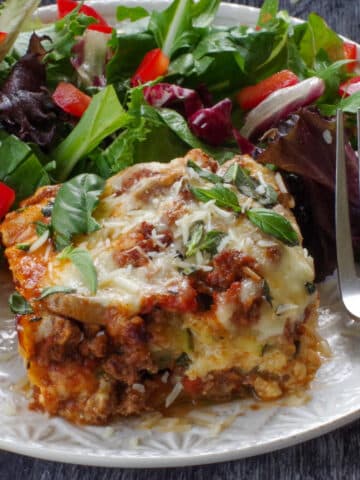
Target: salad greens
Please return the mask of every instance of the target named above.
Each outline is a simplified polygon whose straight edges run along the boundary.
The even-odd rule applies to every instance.
[[[38,2],[15,0],[0,6],[0,31],[8,31],[0,47],[0,180],[15,190],[17,203],[45,184],[63,182],[51,212],[50,234],[59,250],[69,247],[75,235],[94,231],[98,226],[92,215],[107,178],[136,163],[155,161],[166,162],[177,156],[183,156],[190,148],[199,148],[221,163],[240,153],[256,154],[264,164],[275,164],[281,169],[316,183],[316,189],[334,189],[327,162],[333,162],[334,142],[327,146],[328,159],[311,154],[319,147],[312,145],[301,145],[300,134],[312,128],[314,117],[303,112],[314,112],[317,125],[335,125],[331,117],[340,107],[349,115],[348,128],[353,128],[352,116],[360,106],[360,90],[346,98],[339,87],[349,80],[355,82],[354,58],[347,56],[344,41],[314,12],[301,24],[294,24],[286,12],[279,10],[279,0],[264,0],[255,29],[244,25],[220,26],[214,22],[220,0],[174,0],[162,11],[149,11],[142,7],[118,6],[116,13],[119,28],[115,30],[83,12],[81,3],[69,14],[50,25],[42,25],[35,34],[21,30]],[[233,167],[221,178],[191,162],[187,165],[214,186],[202,189],[189,186],[193,195],[201,201],[214,200],[220,208],[229,208],[239,214],[243,213],[236,194],[226,184],[259,202],[264,208],[248,210],[246,216],[264,231],[293,246],[299,241],[285,219],[269,210],[278,200],[274,189],[261,183],[238,165]],[[300,98],[300,104],[307,108],[294,112],[273,103],[272,143],[268,142],[259,120],[247,139],[243,129],[248,113],[238,96],[248,86],[256,86],[265,79],[275,83],[257,105],[280,89],[292,86],[276,84],[276,74],[289,69],[299,82],[314,77],[321,79],[321,93]],[[221,232],[206,232],[198,225],[189,241],[188,254],[201,250],[208,251],[221,237]],[[66,254],[91,282],[89,289],[95,292],[96,284],[90,260],[80,251],[67,249]],[[59,87],[69,83],[79,91],[76,99],[63,98],[60,105],[53,94]],[[73,112],[71,101],[80,102],[89,100],[80,114]],[[332,217],[331,205],[322,206],[325,218]],[[320,191],[313,189],[308,198],[315,203]],[[291,161],[286,158],[282,150],[284,142]],[[316,165],[309,167],[307,158],[313,158]],[[270,150],[276,152],[276,159],[269,155]],[[251,114],[256,116],[256,107],[252,107]]]

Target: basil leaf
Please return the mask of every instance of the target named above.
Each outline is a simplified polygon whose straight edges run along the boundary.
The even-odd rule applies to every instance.
[[[21,315],[33,313],[33,310],[31,306],[27,301],[20,293],[16,292],[15,292],[10,296],[9,301],[9,307],[12,313],[17,314],[21,314]]]
[[[76,292],[76,289],[70,287],[60,286],[56,286],[52,287],[47,287],[43,289],[40,296],[35,299],[38,301],[42,300],[45,298],[51,295],[61,293],[67,293],[67,294]]]
[[[54,233],[56,248],[60,250],[70,244],[74,234],[85,234],[93,232],[99,229],[99,225],[92,216],[92,212],[97,205],[100,196],[104,188],[105,183],[103,179],[93,174],[81,174],[61,186],[54,203],[51,224]]]
[[[297,234],[288,220],[283,216],[271,210],[259,208],[254,208],[247,211],[246,214],[250,221],[261,230],[265,233],[274,237],[286,244],[290,246],[295,246],[299,244],[299,239]]]
[[[137,7],[118,6],[116,12],[116,16],[118,21],[130,20],[132,22],[139,20],[148,16],[150,16],[148,12],[145,8],[137,6]]]
[[[226,234],[223,232],[214,230],[210,230],[212,231],[207,232],[204,239],[201,242],[199,246],[199,250],[201,251],[205,251],[213,255],[217,254],[217,248],[219,244]]]
[[[197,165],[194,161],[190,160],[189,160],[187,164],[187,168],[192,168],[199,176],[199,177],[209,181],[210,182],[215,184],[223,182],[223,178],[205,169],[203,169]]]
[[[265,188],[265,192],[263,195],[259,195],[259,199],[258,197],[259,203],[260,203],[264,206],[273,206],[277,203],[278,199],[278,195],[274,189],[271,185],[267,184]]]
[[[186,257],[190,257],[194,255],[197,251],[202,238],[204,234],[204,226],[203,222],[199,221],[201,222],[196,222],[191,228],[190,233],[190,237],[186,246],[186,251],[185,255]]]
[[[272,206],[276,204],[278,199],[278,195],[272,186],[268,184],[264,187],[264,193],[259,193],[257,189],[261,184],[256,180],[251,177],[244,168],[237,164],[232,164],[224,175],[224,181],[228,183],[234,183],[240,192],[245,195],[256,200],[260,203],[265,206]]]
[[[191,192],[198,200],[206,203],[212,200],[215,200],[216,205],[221,208],[231,208],[234,212],[239,213],[241,212],[241,208],[238,202],[236,194],[229,189],[224,186],[220,184],[216,184],[213,188],[209,189],[204,189],[193,187],[189,184],[189,188]]]
[[[98,282],[97,278],[97,274],[92,258],[87,250],[80,248],[66,247],[57,258],[63,259],[67,259],[71,261],[78,270],[82,278],[83,282],[87,287],[90,291],[91,294],[95,294],[97,290]]]

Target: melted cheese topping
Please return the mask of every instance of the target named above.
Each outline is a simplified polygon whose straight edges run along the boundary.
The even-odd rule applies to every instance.
[[[93,260],[98,276],[98,290],[91,300],[104,305],[122,306],[130,317],[139,313],[144,298],[167,293],[184,282],[183,272],[186,268],[208,271],[212,269],[210,254],[199,252],[191,258],[183,258],[193,224],[202,221],[206,231],[215,230],[225,233],[218,247],[219,252],[235,249],[256,259],[261,275],[268,284],[272,299],[271,304],[264,298],[261,303],[258,321],[245,332],[234,325],[232,319],[236,307],[231,303],[219,304],[215,313],[207,314],[205,322],[202,314],[185,313],[180,316],[184,328],[191,328],[195,339],[195,350],[189,353],[193,362],[190,371],[190,376],[204,375],[210,370],[223,368],[243,362],[249,367],[261,353],[261,347],[269,338],[283,334],[285,325],[303,321],[306,309],[315,302],[315,297],[306,291],[305,284],[314,280],[313,260],[301,246],[289,247],[272,237],[265,234],[250,222],[247,217],[218,207],[213,200],[203,204],[184,192],[187,184],[197,187],[210,188],[214,185],[200,178],[195,171],[186,167],[188,158],[202,160],[204,155],[194,150],[184,159],[177,159],[168,164],[151,164],[134,166],[109,180],[104,194],[95,214],[101,228],[96,232],[78,239],[76,246],[87,249]],[[120,268],[115,258],[116,243],[119,239],[131,234],[143,221],[154,226],[151,235],[156,250],[145,252],[149,263],[135,267],[130,264]],[[47,275],[43,279],[43,287],[62,285],[75,288],[82,297],[91,296],[76,268],[69,261],[54,259],[49,262]],[[257,175],[261,186],[268,183],[279,193],[279,178],[275,179],[274,174],[246,156],[240,160],[253,173]],[[243,210],[258,206],[257,202],[241,194],[233,187],[228,186],[236,195]],[[244,301],[254,293],[255,285],[250,278],[243,282],[240,301]],[[279,205],[274,209],[287,217],[297,230],[297,226],[290,211]],[[167,246],[163,241],[163,233],[166,229],[172,233],[173,241]],[[182,210],[172,222],[169,213],[180,206]],[[269,247],[277,249],[278,258],[274,259],[268,252]],[[144,168],[150,175],[141,176]],[[227,170],[224,165],[219,172]]]

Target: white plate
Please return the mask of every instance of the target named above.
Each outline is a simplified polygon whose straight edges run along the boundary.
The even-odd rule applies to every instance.
[[[126,420],[111,427],[77,427],[59,418],[49,418],[42,414],[29,411],[27,407],[28,401],[19,390],[19,384],[25,377],[25,370],[17,353],[17,343],[14,325],[7,308],[7,297],[12,288],[8,276],[0,272],[0,423],[1,427],[0,448],[11,451],[45,459],[82,464],[115,467],[174,467],[232,460],[254,455],[289,446],[322,434],[356,419],[360,414],[360,356],[359,339],[343,335],[342,329],[347,317],[338,301],[336,282],[332,279],[321,287],[320,333],[329,343],[334,355],[323,363],[308,393],[307,400],[299,399],[271,405],[255,410],[251,408],[251,402],[238,401],[213,407],[209,425],[197,425],[205,414],[195,411],[196,421],[187,421],[191,426],[187,431],[174,433],[158,430],[165,425],[160,422],[157,428],[144,430],[138,427],[142,420]],[[251,7],[223,4],[219,10],[218,24],[242,24],[255,25],[259,10]],[[95,7],[109,19],[113,16],[117,2],[112,0],[94,2]],[[139,1],[124,2],[132,5],[136,3],[152,8],[162,8],[166,2],[145,0]],[[46,21],[54,20],[55,7],[46,7],[39,11],[40,17]]]

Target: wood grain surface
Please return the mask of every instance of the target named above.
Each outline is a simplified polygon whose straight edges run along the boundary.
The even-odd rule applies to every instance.
[[[294,447],[264,455],[239,461],[218,464],[199,467],[185,467],[180,469],[146,470],[113,469],[85,467],[42,461],[0,451],[0,480],[149,480],[267,480],[271,479],[280,480],[338,480],[342,479],[353,480],[360,478],[360,420],[332,433]],[[294,16],[305,18],[312,10],[323,16],[336,31],[355,40],[360,42],[360,0],[280,0],[281,7],[286,9]],[[230,2],[260,7],[262,0],[242,0]],[[54,2],[47,0],[42,4],[49,4]]]

